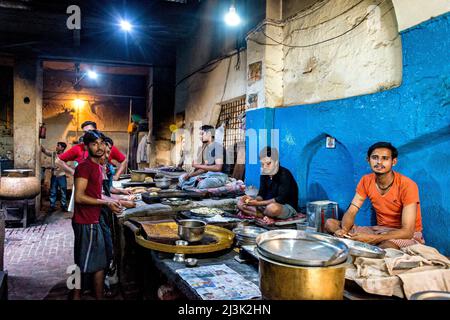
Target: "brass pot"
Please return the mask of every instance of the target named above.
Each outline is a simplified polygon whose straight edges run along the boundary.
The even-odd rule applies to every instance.
[[[0,199],[7,200],[16,200],[31,199],[37,196],[40,192],[41,185],[38,177],[6,177],[0,177]]]
[[[348,261],[337,265],[325,267],[309,267],[295,266],[276,262],[258,254],[259,258],[259,266],[260,288],[263,298],[270,300],[342,300],[345,280],[345,270],[348,265]]]

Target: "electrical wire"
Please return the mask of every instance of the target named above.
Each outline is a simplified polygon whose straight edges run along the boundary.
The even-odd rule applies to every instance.
[[[274,39],[266,34],[265,32],[261,30],[261,33],[267,38],[276,43],[274,44],[262,43],[256,40],[249,38],[249,40],[258,44],[263,45],[276,45],[274,46],[280,45],[291,48],[306,48],[311,47],[331,41],[341,37],[349,33],[361,25],[373,11],[387,1],[388,0],[384,0],[378,4],[371,10],[356,24],[348,30],[343,33],[333,37],[314,43],[306,45],[288,45],[275,39]],[[386,13],[392,10],[393,8],[392,6]]]
[[[302,28],[295,29],[291,31],[291,33],[306,30],[311,29],[331,21],[347,13],[362,3],[366,1],[367,0],[362,0],[357,3],[353,5],[339,14],[330,19],[326,20],[323,21],[314,25]]]

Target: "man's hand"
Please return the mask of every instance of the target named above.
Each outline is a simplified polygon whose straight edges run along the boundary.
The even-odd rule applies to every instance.
[[[245,204],[251,206],[257,206],[259,205],[259,201],[252,199],[251,199],[247,201],[246,200]]]
[[[128,209],[128,208],[132,208],[136,207],[136,203],[135,205],[134,201],[123,200],[119,200],[119,203],[124,207]]]
[[[118,181],[120,177],[119,175],[114,175],[113,178],[114,181]]]
[[[122,208],[120,203],[116,201],[108,201],[107,205],[112,211],[112,212],[117,214],[121,213],[123,209]]]
[[[123,189],[122,192],[122,194],[130,196],[134,195],[133,194],[133,193],[131,189]]]
[[[374,235],[362,233],[357,233],[353,234],[350,234],[350,239],[353,240],[375,245],[379,243],[380,242],[377,235]]]
[[[185,175],[184,175],[183,179],[186,180],[190,179],[192,177],[188,174],[187,174]]]
[[[245,204],[253,198],[249,197],[251,196],[245,195],[243,197],[242,195],[241,201]]]
[[[338,237],[343,237],[348,234],[348,231],[344,229],[339,229],[335,231],[334,235]]]

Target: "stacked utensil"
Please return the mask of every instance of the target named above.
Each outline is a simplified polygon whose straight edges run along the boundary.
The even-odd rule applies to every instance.
[[[258,235],[267,231],[266,229],[252,226],[240,226],[232,230],[236,234],[237,246],[240,246],[239,247],[247,245],[255,245],[256,243],[256,238]]]

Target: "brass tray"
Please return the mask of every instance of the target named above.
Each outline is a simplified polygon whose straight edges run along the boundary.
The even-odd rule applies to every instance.
[[[181,246],[171,245],[153,241],[147,240],[137,231],[135,234],[135,240],[138,245],[148,249],[170,253],[191,254],[209,253],[219,251],[230,248],[233,244],[234,237],[234,233],[224,228],[212,225],[207,225],[204,234],[217,239],[217,243],[210,244]],[[162,225],[165,225],[175,230],[178,230],[178,225],[174,222],[163,222]]]

